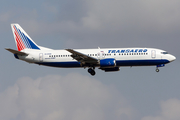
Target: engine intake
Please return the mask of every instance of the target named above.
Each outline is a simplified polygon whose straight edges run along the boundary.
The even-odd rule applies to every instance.
[[[109,59],[104,59],[100,60],[100,67],[103,68],[111,68],[116,66],[116,60],[113,58],[107,58]]]

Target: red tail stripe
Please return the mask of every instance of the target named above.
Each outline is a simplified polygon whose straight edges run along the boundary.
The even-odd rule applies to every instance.
[[[18,50],[19,51],[23,50],[24,48],[25,50],[25,46],[17,31],[15,27],[16,26],[13,26],[15,31],[14,32],[14,33],[16,37],[15,37]]]
[[[19,51],[23,50],[25,47],[17,31],[15,27],[14,26],[16,38],[17,44],[18,42],[17,46],[19,49]]]
[[[16,37],[15,37],[17,44],[18,51],[21,51],[23,48],[21,41],[18,36],[18,33],[15,31],[14,33]]]
[[[14,33],[16,36],[17,37],[15,37],[18,50],[19,51],[23,50],[22,49],[22,46],[20,44],[19,37],[18,39],[17,34],[15,31]]]
[[[20,51],[22,50],[22,45],[20,39],[16,30],[15,27],[14,28],[15,31],[14,32],[17,46],[19,52]]]

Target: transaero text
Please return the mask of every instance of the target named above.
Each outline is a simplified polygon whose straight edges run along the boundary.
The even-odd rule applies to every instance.
[[[137,52],[135,53],[140,52],[147,52],[149,50],[145,49],[128,49],[124,50],[108,50],[108,53],[130,53]]]

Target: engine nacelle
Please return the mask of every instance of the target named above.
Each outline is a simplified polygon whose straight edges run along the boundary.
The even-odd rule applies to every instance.
[[[100,60],[100,67],[103,68],[111,68],[116,66],[116,60],[113,58],[107,58],[109,59],[104,59]]]

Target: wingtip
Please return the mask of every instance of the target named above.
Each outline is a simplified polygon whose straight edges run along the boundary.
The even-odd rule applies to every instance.
[[[11,48],[4,48],[5,50],[9,50]]]

